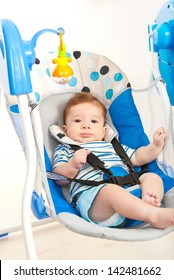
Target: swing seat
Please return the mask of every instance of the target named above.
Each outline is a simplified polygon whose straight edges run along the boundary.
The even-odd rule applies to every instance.
[[[147,101],[147,95],[151,100],[151,96],[156,99],[155,106],[159,106],[159,111],[154,120],[150,119],[151,125],[149,129],[149,122],[145,122],[144,126],[140,116],[141,110],[138,111],[134,100],[138,94],[133,94],[128,79],[121,69],[106,57],[97,54],[78,51],[76,51],[70,54],[72,61],[71,67],[73,68],[74,74],[68,84],[61,85],[56,79],[51,76],[54,66],[50,63],[55,55],[54,53],[49,53],[42,58],[38,57],[40,64],[34,65],[31,73],[32,83],[36,98],[39,102],[39,109],[42,125],[44,144],[45,168],[48,173],[52,171],[53,152],[58,143],[50,134],[50,126],[54,124],[62,125],[62,116],[63,110],[68,100],[75,92],[82,91],[88,91],[94,94],[104,103],[108,110],[108,116],[107,118],[111,125],[115,127],[120,142],[135,149],[143,145],[147,145],[153,132],[158,126],[163,125],[167,131],[168,135],[167,144],[163,152],[157,160],[148,164],[149,171],[157,173],[162,179],[164,183],[165,193],[163,201],[163,207],[174,207],[174,186],[173,157],[167,156],[168,163],[165,161],[166,155],[171,154],[168,149],[172,146],[171,142],[172,137],[169,125],[165,115],[163,113],[161,96],[167,93],[163,81],[158,79],[149,90],[140,97]],[[118,240],[135,241],[150,240],[164,235],[174,230],[173,227],[163,230],[153,228],[145,222],[130,228],[121,228],[123,229],[103,227],[88,222],[81,218],[75,209],[70,205],[68,200],[69,196],[67,188],[58,186],[54,181],[48,178],[48,187],[46,190],[46,195],[51,202],[49,206],[45,211],[41,211],[64,224],[69,229],[78,233],[91,236],[96,237]],[[37,209],[36,204],[31,207],[39,219],[40,213]],[[40,205],[40,197],[34,192],[35,201]]]

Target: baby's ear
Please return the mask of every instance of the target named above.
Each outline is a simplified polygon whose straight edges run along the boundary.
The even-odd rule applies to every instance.
[[[66,133],[67,129],[67,126],[66,125],[62,125],[62,128],[65,133]]]
[[[104,128],[105,136],[108,132],[108,128],[105,124]]]
[[[106,121],[106,125],[103,127],[107,127],[105,129],[105,135],[104,140],[110,142],[111,142],[111,141],[113,138],[118,136],[118,133],[115,128],[112,124],[108,124]]]
[[[104,140],[107,134],[108,130],[107,126],[104,125],[103,130],[103,140]]]

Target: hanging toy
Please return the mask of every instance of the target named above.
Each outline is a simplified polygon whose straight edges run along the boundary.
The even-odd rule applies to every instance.
[[[66,51],[66,47],[64,43],[63,42],[63,34],[62,29],[59,34],[60,38],[60,44],[58,48],[58,55],[56,59],[55,57],[52,61],[53,64],[57,64],[55,69],[52,74],[52,76],[56,78],[56,81],[60,84],[65,84],[69,82],[73,74],[73,72],[72,68],[67,64],[72,61],[72,58],[68,57],[67,58]]]

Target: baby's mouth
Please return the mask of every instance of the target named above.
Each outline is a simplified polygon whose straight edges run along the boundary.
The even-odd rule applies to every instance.
[[[92,134],[88,133],[82,133],[79,135],[83,138],[88,138],[92,136]]]

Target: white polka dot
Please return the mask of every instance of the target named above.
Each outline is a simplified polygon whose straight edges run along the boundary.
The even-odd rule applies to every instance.
[[[93,59],[89,59],[87,62],[87,64],[88,68],[93,69],[96,67],[96,61]]]
[[[92,86],[92,90],[95,92],[101,92],[102,91],[102,87],[101,83],[96,83]]]

